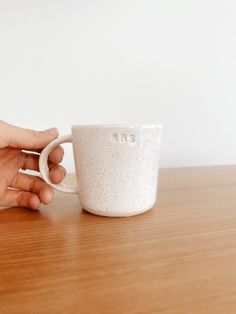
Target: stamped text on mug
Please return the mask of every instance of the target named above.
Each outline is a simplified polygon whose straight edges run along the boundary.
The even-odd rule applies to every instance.
[[[111,138],[112,142],[123,143],[127,143],[134,144],[136,141],[135,135],[134,134],[120,133],[112,133]]]

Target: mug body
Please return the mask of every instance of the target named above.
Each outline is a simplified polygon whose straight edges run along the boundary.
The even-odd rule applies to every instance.
[[[140,214],[152,208],[156,201],[160,150],[161,129],[161,125],[141,125],[137,126],[133,125],[94,125],[90,126],[72,126],[72,139],[79,198],[82,206],[87,211],[98,215],[119,217]]]

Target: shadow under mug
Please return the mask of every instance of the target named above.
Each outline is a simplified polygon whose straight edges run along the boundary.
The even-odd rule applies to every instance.
[[[156,202],[157,192],[161,134],[162,125],[79,125],[77,126],[72,126],[72,135],[65,136],[54,140],[45,147],[40,156],[39,166],[42,177],[45,181],[56,190],[67,193],[74,193],[78,194],[81,205],[85,210],[97,215],[119,217],[140,214],[152,208]],[[48,157],[51,151],[59,145],[70,141],[73,145],[73,150],[77,183],[77,186],[70,186],[62,183],[58,184],[53,184],[49,178]]]

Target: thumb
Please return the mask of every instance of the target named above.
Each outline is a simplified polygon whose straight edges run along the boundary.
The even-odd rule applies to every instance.
[[[7,146],[15,148],[19,148],[29,150],[41,149],[43,148],[54,139],[58,137],[58,129],[54,128],[44,131],[38,131],[21,128],[14,126],[3,121],[0,121],[0,147],[5,147]]]

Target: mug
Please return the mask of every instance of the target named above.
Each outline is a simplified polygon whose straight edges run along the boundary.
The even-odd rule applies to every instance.
[[[45,147],[40,156],[39,167],[42,178],[51,186],[58,191],[78,194],[82,208],[89,212],[97,215],[118,217],[135,215],[140,214],[152,208],[156,202],[160,151],[161,131],[163,126],[159,125],[76,125],[72,127],[72,135],[65,136],[54,140]],[[49,172],[47,160],[50,153],[56,146],[68,142],[72,142],[73,146],[77,186],[70,186],[62,183],[58,184],[53,184],[49,178]]]

